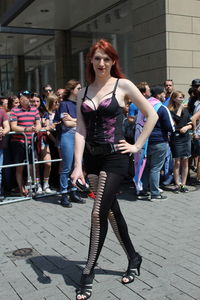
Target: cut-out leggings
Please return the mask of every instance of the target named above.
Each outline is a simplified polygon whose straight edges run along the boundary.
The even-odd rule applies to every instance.
[[[116,193],[122,180],[123,176],[117,174],[101,171],[99,176],[92,174],[88,175],[89,180],[92,191],[96,194],[96,198],[94,204],[92,212],[90,239],[89,251],[88,258],[86,265],[83,271],[83,274],[90,274],[93,270],[99,256],[106,237],[108,226],[108,218],[110,222],[115,234],[123,248],[129,260],[135,256],[135,250],[132,243],[128,233],[128,228],[120,209],[118,202],[116,198]]]

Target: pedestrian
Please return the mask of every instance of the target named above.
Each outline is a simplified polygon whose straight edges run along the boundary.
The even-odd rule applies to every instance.
[[[11,141],[11,146],[13,153],[14,164],[15,163],[19,165],[16,167],[16,178],[19,189],[20,194],[23,196],[28,196],[28,191],[25,187],[25,184],[23,174],[24,164],[20,165],[26,158],[27,160],[26,153],[26,147],[28,147],[28,158],[30,165],[30,170],[32,174],[32,150],[31,146],[32,138],[32,134],[39,131],[41,129],[39,112],[36,107],[30,106],[30,102],[31,94],[29,91],[25,90],[25,91],[20,92],[18,96],[20,105],[12,109],[10,113],[10,120],[11,130],[17,132],[18,134],[12,136]],[[25,137],[20,133],[25,133],[27,140],[27,144],[26,146]]]
[[[152,96],[148,100],[156,109],[159,118],[152,132],[149,137],[147,151],[145,168],[141,179],[143,186],[143,190],[138,194],[137,198],[145,200],[158,201],[167,199],[167,196],[162,194],[162,190],[159,188],[160,180],[160,172],[163,166],[169,144],[168,139],[169,132],[174,132],[174,123],[167,107],[162,104],[165,96],[164,89],[162,86],[156,86],[151,88],[151,92]],[[136,130],[137,133],[137,127]]]
[[[174,170],[173,170],[175,186],[174,191],[175,193],[184,192],[189,192],[188,188],[185,186],[188,174],[188,160],[191,154],[191,140],[189,132],[193,127],[188,109],[183,103],[185,97],[182,91],[174,91],[171,96],[170,103],[169,101],[168,109],[169,109],[175,124],[175,132],[172,133],[170,139],[170,143],[172,154],[174,161]]]
[[[76,113],[77,99],[77,95],[81,87],[80,83],[76,80],[72,79],[66,83],[65,90],[65,94],[61,103],[56,113],[54,118],[54,122],[61,122],[60,146],[62,162],[60,173],[60,185],[61,201],[61,205],[66,208],[72,208],[72,202],[83,204],[85,203],[85,200],[81,198],[80,194],[76,187],[73,186],[71,181],[70,176],[72,169],[74,157],[74,142],[77,123]]]
[[[131,81],[127,80],[120,70],[118,54],[110,43],[102,39],[97,42],[91,47],[87,57],[87,81],[89,85],[81,90],[78,95],[78,103],[77,128],[75,138],[75,158],[74,169],[72,174],[73,184],[80,179],[84,185],[85,183],[82,167],[83,152],[85,147],[84,163],[85,169],[88,176],[91,188],[96,195],[92,212],[90,243],[89,250],[88,259],[81,278],[80,287],[77,291],[76,299],[89,299],[92,293],[92,284],[94,277],[94,268],[101,251],[107,233],[108,223],[108,218],[113,229],[128,257],[128,267],[126,272],[122,278],[122,283],[127,284],[133,282],[136,275],[140,275],[140,267],[142,260],[140,254],[136,252],[129,236],[127,226],[116,198],[116,192],[124,176],[126,176],[128,171],[128,154],[139,151],[152,130],[158,118],[156,112]],[[134,145],[129,144],[124,140],[122,131],[124,99],[127,94],[145,115],[147,119],[144,129],[140,136]]]

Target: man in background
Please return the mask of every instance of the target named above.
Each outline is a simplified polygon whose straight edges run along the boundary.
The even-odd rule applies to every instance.
[[[163,103],[163,105],[168,106],[169,104],[170,99],[171,97],[172,92],[173,94],[174,89],[174,85],[173,80],[169,79],[168,79],[164,82],[165,94],[165,99]]]

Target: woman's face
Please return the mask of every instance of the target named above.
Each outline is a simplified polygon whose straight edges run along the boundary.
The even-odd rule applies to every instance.
[[[13,100],[12,107],[15,108],[19,106],[19,100],[20,99],[16,98]]]
[[[101,49],[97,49],[94,54],[91,60],[92,65],[93,63],[93,68],[96,76],[100,77],[104,77],[110,75],[111,70],[112,66],[114,63],[110,57]]]
[[[40,105],[40,98],[39,98],[35,96],[31,99],[31,105],[36,107],[37,109]]]
[[[78,92],[81,90],[81,86],[79,83],[72,91],[73,95],[77,97]]]
[[[52,109],[55,110],[58,108],[58,103],[59,105],[58,100],[54,100],[53,102]]]
[[[179,93],[178,95],[174,100],[174,101],[176,105],[180,105],[183,101],[184,99],[183,95]]]

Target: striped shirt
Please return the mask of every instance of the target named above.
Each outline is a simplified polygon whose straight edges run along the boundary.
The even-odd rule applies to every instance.
[[[20,106],[16,107],[18,108],[13,108],[10,113],[10,122],[17,122],[17,125],[26,128],[34,126],[36,120],[40,120],[39,112],[36,107],[31,106],[26,109]],[[25,142],[24,135],[22,134],[14,134],[16,135],[12,135],[12,141],[17,141],[23,143]],[[27,137],[28,143],[31,143],[32,132],[25,132],[25,134]]]

